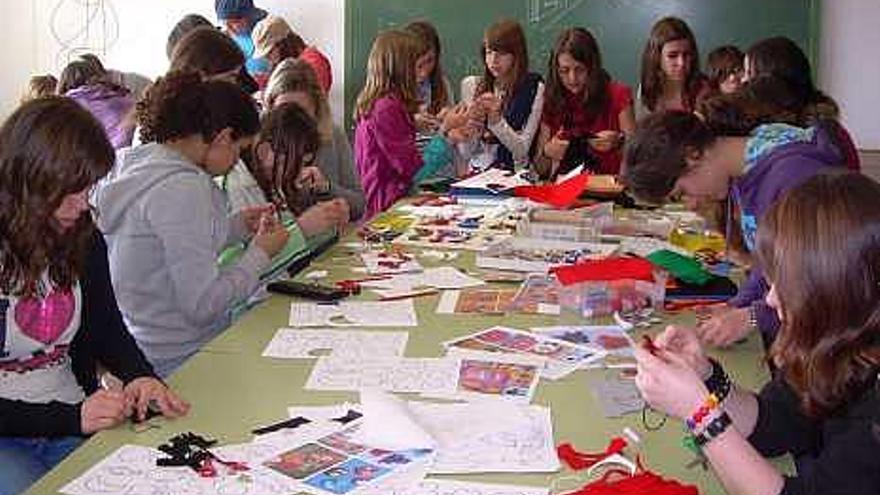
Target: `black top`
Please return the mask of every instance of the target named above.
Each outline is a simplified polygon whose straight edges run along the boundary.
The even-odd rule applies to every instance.
[[[69,353],[75,378],[88,396],[98,389],[96,363],[99,362],[125,383],[144,376],[156,377],[154,371],[128,331],[120,314],[111,283],[105,241],[97,230],[88,256],[86,271],[80,279],[83,296],[83,305],[81,325],[71,343]],[[0,399],[0,435],[23,437],[81,435],[80,405],[57,402],[37,403]]]
[[[861,396],[833,415],[821,421],[811,420],[801,411],[798,398],[789,385],[779,377],[764,387],[759,396],[759,415],[756,427],[748,441],[764,456],[777,456],[788,453],[797,457],[808,456],[812,458],[808,468],[797,476],[786,477],[782,495],[818,494],[873,495],[880,494],[880,392],[878,383],[871,384]]]

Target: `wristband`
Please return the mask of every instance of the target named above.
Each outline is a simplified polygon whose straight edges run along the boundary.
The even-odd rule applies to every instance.
[[[708,417],[713,410],[718,409],[720,402],[718,398],[714,393],[710,393],[707,397],[704,402],[685,422],[688,428],[691,432],[695,432],[700,424]]]
[[[706,427],[703,432],[695,436],[695,442],[698,447],[702,448],[711,441],[719,436],[731,426],[732,420],[728,414],[723,411],[713,419]]]
[[[719,402],[723,402],[728,396],[732,388],[732,383],[729,377],[720,364],[715,359],[709,358],[712,368],[711,375],[704,382],[709,392],[713,394],[718,398]]]

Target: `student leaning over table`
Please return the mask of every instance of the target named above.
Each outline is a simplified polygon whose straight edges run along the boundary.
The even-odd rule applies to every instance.
[[[687,426],[707,440],[703,449],[725,489],[733,495],[880,494],[880,338],[880,185],[866,177],[854,174],[819,175],[791,191],[768,211],[758,233],[758,252],[771,286],[766,302],[776,310],[783,324],[770,356],[780,371],[757,395],[731,385],[720,365],[707,359],[692,328],[669,327],[654,341],[660,350],[654,355],[643,349],[636,350],[638,365],[637,385],[650,406],[691,423]],[[787,454],[811,458],[796,476],[783,476],[763,457]],[[701,421],[695,421],[705,411],[709,411]],[[721,405],[711,407],[717,397]]]
[[[131,149],[120,158],[112,176],[95,193],[98,224],[109,244],[111,274],[122,313],[135,338],[161,376],[167,376],[205,343],[228,327],[233,306],[248,298],[259,285],[259,276],[270,264],[270,259],[284,247],[289,235],[277,219],[271,205],[256,206],[230,216],[225,195],[214,183],[211,177],[227,173],[238,158],[241,148],[249,144],[258,130],[259,120],[253,100],[232,82],[204,80],[197,74],[172,73],[155,82],[139,105],[137,118],[148,144]],[[224,248],[251,237],[246,253],[234,263],[219,269],[215,259]]]
[[[165,416],[185,415],[189,406],[159,381],[125,326],[118,309],[111,283],[104,240],[91,221],[87,199],[88,190],[112,168],[114,153],[99,123],[75,102],[66,98],[49,97],[29,101],[10,116],[0,131],[0,436],[0,494],[20,493],[83,442],[83,436],[116,426],[129,416],[143,417],[148,403],[154,400]],[[113,391],[99,389],[96,368],[98,362],[124,382],[124,389]]]
[[[764,214],[783,193],[815,175],[832,169],[844,170],[834,137],[822,125],[808,129],[782,124],[770,124],[757,127],[747,136],[721,136],[708,124],[690,112],[670,111],[652,114],[639,122],[636,130],[626,144],[622,179],[637,198],[653,203],[660,203],[679,196],[692,210],[710,201],[730,200],[739,224],[728,221],[729,229],[740,228],[747,249],[752,253],[755,248],[755,232]],[[774,338],[779,324],[774,312],[762,302],[767,289],[759,264],[755,264],[734,298],[726,305],[716,308],[710,320],[699,327],[703,339],[711,345],[728,345],[743,337],[757,325],[768,345]]]

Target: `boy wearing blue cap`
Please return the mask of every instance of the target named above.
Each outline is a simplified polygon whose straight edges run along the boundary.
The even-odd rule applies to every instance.
[[[215,0],[215,12],[226,33],[235,41],[245,55],[246,61],[245,65],[247,72],[257,80],[261,87],[268,78],[271,68],[270,64],[266,60],[254,57],[254,45],[251,35],[254,26],[261,20],[267,16],[267,12],[254,6],[253,0]]]

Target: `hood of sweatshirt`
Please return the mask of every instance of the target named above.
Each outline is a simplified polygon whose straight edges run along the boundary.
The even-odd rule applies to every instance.
[[[200,175],[209,175],[205,171],[193,163],[181,153],[159,143],[151,143],[140,146],[119,150],[114,168],[97,186],[92,198],[92,202],[96,209],[96,224],[103,233],[110,234],[120,229],[127,212],[132,208],[137,208],[153,187],[161,187],[161,183],[173,176]]]

